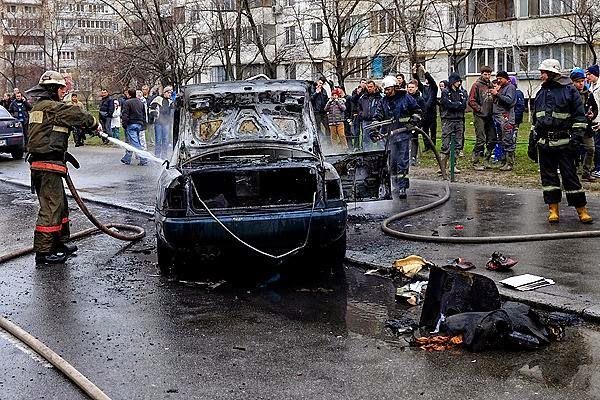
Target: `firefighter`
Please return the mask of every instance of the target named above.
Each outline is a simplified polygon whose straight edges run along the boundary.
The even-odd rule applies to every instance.
[[[559,61],[554,59],[545,59],[540,66],[541,87],[535,98],[533,114],[533,127],[528,154],[535,162],[536,150],[539,161],[544,201],[549,207],[548,222],[553,223],[559,222],[559,203],[562,197],[561,180],[558,175],[559,169],[568,205],[575,207],[581,223],[592,223],[592,218],[586,208],[586,195],[578,178],[576,168],[576,161],[587,127],[587,121],[582,101],[577,89],[573,86],[569,78],[561,75],[561,67]]]
[[[390,132],[388,137],[390,153],[389,167],[392,180],[392,185],[397,198],[404,199],[407,197],[406,191],[409,187],[409,180],[408,176],[409,168],[409,147],[411,136],[411,132],[406,125],[411,122],[415,123],[419,121],[421,112],[416,101],[406,90],[399,87],[397,79],[392,76],[386,76],[383,80],[382,84],[384,91],[384,97],[378,105],[376,113],[376,119],[380,121],[391,119],[393,120],[392,124],[387,128]],[[380,139],[380,136],[373,139]]]
[[[94,130],[98,128],[97,120],[89,113],[76,106],[62,103],[66,90],[66,80],[60,72],[46,70],[39,80],[39,86],[31,90],[39,97],[30,114],[29,127],[28,160],[31,165],[32,188],[37,194],[40,206],[34,234],[34,245],[36,264],[51,264],[62,263],[78,249],[74,244],[69,243],[70,233],[67,202],[62,180],[67,173],[66,160],[78,167],[77,161],[67,152],[69,134],[75,128]]]

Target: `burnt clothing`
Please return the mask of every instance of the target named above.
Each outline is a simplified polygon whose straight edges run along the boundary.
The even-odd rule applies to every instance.
[[[535,135],[533,143],[537,148],[544,199],[545,204],[552,204],[560,202],[562,196],[561,183],[557,171],[559,167],[563,186],[569,205],[577,207],[582,207],[586,205],[586,197],[578,178],[575,161],[578,156],[577,152],[586,130],[587,124],[583,105],[580,94],[568,78],[560,76],[543,82],[535,98],[533,113],[533,123]]]
[[[34,250],[39,253],[47,253],[51,252],[70,239],[69,214],[68,205],[62,179],[63,174],[59,172],[40,170],[35,170],[32,164],[32,169],[31,174],[32,184],[36,191],[40,207],[34,232]],[[58,162],[56,165],[62,166]]]
[[[124,103],[121,114],[122,124],[126,127],[131,124],[138,124],[144,127],[146,123],[146,112],[144,104],[137,98],[130,98]]]

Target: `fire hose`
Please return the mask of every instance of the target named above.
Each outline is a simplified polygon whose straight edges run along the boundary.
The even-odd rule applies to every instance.
[[[0,316],[0,327],[28,346],[59,370],[93,400],[111,400],[108,396],[66,361],[36,338],[12,322]],[[71,239],[79,239],[97,233],[102,232],[116,239],[127,241],[137,241],[145,236],[145,230],[141,227],[133,225],[115,223],[101,224],[89,210],[79,195],[71,179],[69,174],[66,174],[65,179],[70,192],[83,213],[95,227],[86,229],[71,235]],[[0,256],[0,263],[4,262],[29,253],[33,252],[33,246],[22,249]],[[134,232],[131,234],[123,234],[118,230]]]
[[[568,239],[600,237],[600,230],[594,230],[574,232],[540,233],[517,235],[491,236],[474,237],[470,236],[458,237],[430,236],[403,232],[390,227],[391,224],[398,221],[403,218],[418,214],[433,209],[442,205],[450,199],[450,185],[445,171],[442,167],[442,163],[439,154],[428,134],[419,128],[411,126],[411,130],[423,136],[428,142],[433,150],[444,180],[444,194],[438,199],[430,203],[395,214],[389,217],[382,222],[381,228],[384,233],[390,236],[410,241],[438,243],[471,244],[484,244],[503,243],[526,242]],[[385,121],[382,123],[378,123],[377,126],[382,126],[393,123],[391,121]]]

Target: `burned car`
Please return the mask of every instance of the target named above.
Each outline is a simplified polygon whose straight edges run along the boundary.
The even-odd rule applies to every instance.
[[[313,113],[309,100],[309,83],[301,81],[256,80],[192,85],[185,87],[179,100],[174,133],[177,140],[170,166],[159,177],[155,214],[158,260],[161,271],[166,272],[183,263],[199,269],[202,264],[229,254],[259,255],[267,260],[284,261],[290,257],[301,257],[341,264],[345,253],[347,211],[339,175],[331,164],[325,161],[319,142]]]

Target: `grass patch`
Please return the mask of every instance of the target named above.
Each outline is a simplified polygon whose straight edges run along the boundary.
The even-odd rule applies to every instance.
[[[520,125],[515,154],[515,163],[512,173],[517,176],[531,176],[535,177],[539,176],[538,165],[529,159],[527,155],[528,140],[531,125],[527,113],[523,116],[524,122]],[[470,164],[470,159],[475,143],[475,131],[473,123],[473,114],[469,112],[465,116],[465,148],[463,149],[465,157],[461,164]],[[432,152],[424,152],[420,161],[421,165],[427,167],[433,167],[438,165]],[[437,132],[437,142],[436,147],[439,152],[441,149],[441,121],[438,115]]]

